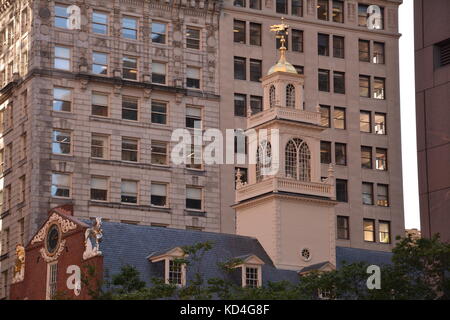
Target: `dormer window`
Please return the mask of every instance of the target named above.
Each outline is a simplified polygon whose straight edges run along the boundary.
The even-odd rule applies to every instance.
[[[264,265],[264,261],[263,261],[255,255],[250,254],[244,256],[236,257],[235,260],[242,262],[233,268],[237,269],[241,268],[242,276],[242,287],[249,288],[257,288],[262,286],[262,265]]]
[[[170,259],[166,261],[166,266],[168,261],[168,271],[166,271],[166,283],[173,284],[178,286],[182,286],[184,285],[184,281],[183,280],[185,277],[183,273],[184,265],[174,260]]]
[[[164,271],[163,277],[166,284],[172,284],[177,286],[182,287],[186,285],[186,266],[187,265],[176,259],[182,259],[186,257],[183,249],[179,247],[174,248],[163,252],[155,252],[151,254],[148,258],[152,263],[156,264],[161,263]]]
[[[245,267],[245,287],[250,288],[256,288],[260,286],[259,275],[259,268],[257,267]]]

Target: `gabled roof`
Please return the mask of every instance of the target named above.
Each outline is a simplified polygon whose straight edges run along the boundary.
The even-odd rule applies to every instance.
[[[312,265],[305,267],[300,270],[299,274],[304,274],[313,271],[325,271],[335,269],[335,266],[329,262],[328,261],[324,261],[326,262],[323,262]]]

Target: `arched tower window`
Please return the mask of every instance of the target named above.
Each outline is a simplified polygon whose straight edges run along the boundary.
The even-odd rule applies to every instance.
[[[267,174],[266,170],[270,170],[271,166],[271,144],[267,140],[263,140],[258,147],[256,157],[256,181],[258,182],[262,181],[264,176]]]
[[[275,86],[273,85],[271,85],[269,90],[269,94],[270,108],[273,108],[275,105]]]
[[[294,85],[290,84],[289,83],[286,87],[286,107],[295,108],[295,89]]]
[[[285,173],[286,177],[291,178],[298,180],[305,181],[311,181],[311,154],[308,145],[302,140],[298,138],[294,138],[289,141],[286,146],[285,153]]]

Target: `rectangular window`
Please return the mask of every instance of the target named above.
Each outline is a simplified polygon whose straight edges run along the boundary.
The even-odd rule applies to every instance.
[[[109,158],[109,141],[108,136],[104,135],[95,134],[93,133],[91,137],[91,157],[94,158],[105,159]]]
[[[444,67],[445,66],[449,64],[450,64],[450,39],[446,39],[446,40],[440,42],[434,45],[434,50],[435,62],[434,64],[436,68]]]
[[[127,97],[123,96],[122,99],[122,119],[127,120],[137,121],[138,119],[138,99],[133,97]]]
[[[138,160],[138,139],[126,138],[122,137],[122,160],[125,161],[137,162]]]
[[[153,43],[166,44],[167,24],[159,22],[152,22],[151,25],[151,38]]]
[[[261,31],[262,29],[261,24],[257,23],[250,23],[250,45],[262,46],[261,45]]]
[[[234,26],[233,30],[234,34],[234,42],[237,43],[245,44],[246,42],[246,21],[234,20]]]
[[[250,59],[250,81],[252,81],[259,82],[262,76],[262,60]]]
[[[60,28],[69,29],[69,18],[70,14],[69,13],[68,6],[66,5],[55,5],[55,15],[54,26]]]
[[[259,283],[258,278],[258,268],[252,267],[245,267],[246,280],[245,285],[246,288],[257,288]]]
[[[162,141],[151,140],[151,162],[152,164],[161,165],[166,165],[167,163],[167,143]]]
[[[389,244],[391,242],[390,235],[390,222],[388,221],[379,221],[379,239],[380,243],[385,243]]]
[[[1,297],[7,298],[8,296],[8,291],[9,293],[8,286],[8,270],[6,270],[2,272],[2,293]]]
[[[336,143],[335,146],[335,159],[336,165],[341,165],[345,166],[347,165],[346,148],[346,144],[342,143]]]
[[[186,85],[188,88],[199,89],[200,89],[200,68],[194,67],[187,67],[186,72]]]
[[[202,127],[202,112],[201,108],[195,107],[188,107],[190,106],[186,107],[186,127],[189,128],[201,129]]]
[[[187,27],[186,32],[186,47],[190,49],[195,49],[199,50],[200,48],[200,29],[189,27]]]
[[[334,93],[345,94],[345,74],[344,72],[340,72],[334,71],[333,73],[333,77]]]
[[[92,115],[97,116],[108,117],[108,97],[106,94],[96,93],[92,93],[92,110],[91,108]]]
[[[365,146],[361,146],[361,167],[367,169],[372,169],[372,147]]]
[[[202,170],[202,146],[198,146],[194,144],[190,144],[190,153],[187,160],[186,167],[186,168]],[[187,148],[189,148],[189,145],[187,145]]]
[[[108,178],[104,177],[98,177],[92,176],[91,179],[90,199],[92,200],[101,201],[107,201],[108,199]]]
[[[72,91],[71,89],[61,88],[56,88],[56,86],[53,90],[53,111],[58,111],[71,112],[72,100]]]
[[[327,34],[323,34],[319,33],[318,36],[318,55],[327,56],[329,56],[329,35]]]
[[[59,46],[55,46],[54,69],[58,69],[71,71],[71,49],[69,48]]]
[[[389,205],[389,189],[388,185],[382,184],[378,184],[377,187],[377,205],[379,206],[388,207]]]
[[[262,102],[262,97],[260,96],[252,96],[254,95],[250,96],[250,105],[252,114],[255,114],[261,112],[263,107]]]
[[[93,58],[92,71],[94,74],[107,75],[108,73],[108,54],[101,53],[97,52],[93,52]]]
[[[24,175],[19,178],[20,184],[20,195],[19,202],[21,203],[25,201],[26,197],[26,176]]]
[[[317,0],[317,17],[318,19],[328,21],[329,19],[329,0]]]
[[[246,0],[234,0],[233,3],[233,5],[237,7],[241,7],[245,8],[246,6]]]
[[[363,182],[362,185],[362,200],[363,204],[368,205],[373,205],[374,203],[373,198],[373,183]]]
[[[169,271],[168,280],[169,284],[178,285],[182,285],[182,264],[179,262],[171,260],[169,260]]]
[[[337,216],[337,237],[338,239],[349,240],[350,236],[349,231],[349,217],[345,216]]]
[[[302,30],[298,30],[292,29],[292,51],[299,52],[303,52],[303,32]]]
[[[152,78],[151,76],[152,83],[161,84],[165,85],[166,83],[166,74],[167,72],[166,63],[156,62],[152,62]]]
[[[348,202],[348,195],[347,180],[340,179],[336,179],[336,200],[339,202]]]
[[[371,127],[372,129],[371,120],[371,115],[370,111],[360,111],[360,131],[362,132],[371,133]]]
[[[70,198],[71,196],[70,187],[71,183],[71,179],[69,174],[55,173],[52,174],[52,178],[51,193],[52,197]]]
[[[21,136],[21,160],[26,158],[27,154],[27,134],[25,131]],[[1,161],[3,161],[2,159]]]
[[[330,71],[328,70],[319,69],[318,75],[318,79],[319,91],[329,92],[330,90]]]
[[[365,219],[364,218],[363,223],[364,241],[373,242],[375,242],[375,220],[371,219]]]
[[[57,130],[53,130],[52,139],[52,153],[55,154],[70,155],[71,153],[71,133],[68,131]]]
[[[186,209],[195,210],[202,210],[203,208],[202,202],[203,196],[203,192],[202,188],[186,186]]]
[[[278,13],[287,14],[288,4],[288,0],[276,0],[276,12]]]
[[[333,116],[334,128],[337,129],[346,129],[346,112],[345,108],[335,107],[333,112]]]
[[[366,62],[370,62],[370,41],[366,40],[362,40],[360,39],[358,43],[359,43],[359,61]]]
[[[247,104],[246,99],[247,99],[246,95],[242,94],[235,94],[234,97],[234,112],[235,116],[246,117],[246,112]]]
[[[367,11],[369,6],[364,4],[358,4],[358,25],[360,26],[367,27],[368,25],[368,15]]]
[[[121,183],[121,202],[124,203],[137,204],[138,202],[138,183],[137,181],[129,180],[122,180]]]
[[[330,164],[331,162],[331,142],[323,141],[321,141],[321,163],[324,164]]]
[[[20,237],[20,242],[23,244],[25,244],[25,218],[23,218],[18,221],[19,225]]]
[[[246,80],[246,58],[238,57],[234,57],[234,79],[241,80]]]
[[[57,262],[53,262],[48,264],[47,277],[47,300],[51,300],[54,299],[54,298],[57,293],[57,287],[58,271],[58,267]]]
[[[382,113],[375,113],[375,132],[376,134],[385,135],[386,133],[386,114]]]
[[[159,183],[153,183],[152,181],[151,186],[151,205],[161,207],[166,207],[167,205],[167,184]]]
[[[330,114],[330,106],[320,105],[321,119],[321,126],[329,128],[331,127]]]
[[[291,13],[292,15],[302,17],[303,15],[303,0],[291,0]]]
[[[333,8],[332,10],[333,22],[342,23],[344,23],[344,1],[340,0],[333,0]]]
[[[124,38],[136,40],[138,36],[137,35],[138,25],[137,27],[138,22],[136,18],[130,17],[123,17],[122,20],[122,37]]]
[[[381,99],[384,100],[385,98],[385,79],[383,78],[375,77],[374,80],[374,85],[373,98],[377,99]]]
[[[344,59],[345,55],[345,38],[340,36],[333,36],[333,57],[338,58],[340,58]]]
[[[380,148],[376,148],[376,169],[379,170],[386,171],[387,169],[387,149]]]
[[[122,75],[124,79],[133,80],[137,80],[137,76],[138,72],[137,67],[137,58],[125,56],[122,59],[122,65],[123,69],[122,71],[123,75]]]
[[[374,42],[374,50],[373,48],[374,54],[373,59],[373,63],[378,64],[384,64],[385,62],[385,44],[380,42]]]
[[[167,103],[165,102],[156,101],[152,100],[151,105],[151,121],[152,123],[163,124],[167,124]]]
[[[360,97],[365,97],[369,98],[370,96],[370,76],[362,75],[360,75],[359,78],[359,85]]]
[[[250,5],[249,5],[251,9],[261,10],[261,0],[250,0]]]
[[[106,35],[108,34],[108,16],[106,13],[102,13],[97,11],[93,11],[92,20],[92,32],[94,33]]]

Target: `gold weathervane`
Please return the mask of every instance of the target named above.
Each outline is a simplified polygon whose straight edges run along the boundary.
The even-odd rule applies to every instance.
[[[280,47],[279,49],[280,53],[280,57],[278,62],[269,70],[268,75],[278,71],[282,72],[297,73],[296,69],[290,63],[286,61],[286,49],[285,45],[286,41],[286,36],[288,36],[288,29],[290,26],[284,23],[284,16],[281,19],[281,24],[273,25],[270,27],[270,31],[276,33],[276,38],[280,39]]]

